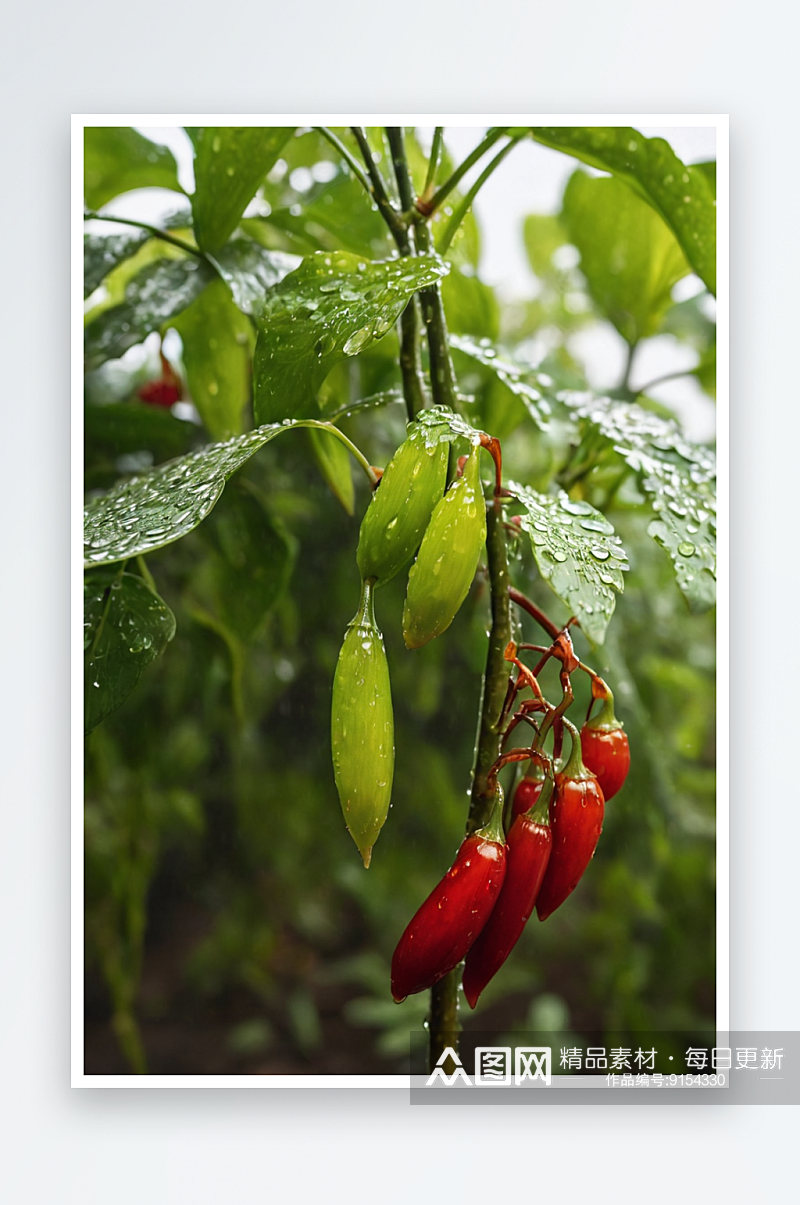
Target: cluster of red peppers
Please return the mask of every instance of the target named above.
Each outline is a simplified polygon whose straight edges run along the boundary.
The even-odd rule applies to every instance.
[[[415,914],[399,941],[392,960],[392,995],[397,1002],[432,986],[464,960],[463,990],[471,1008],[507,958],[535,909],[540,921],[551,915],[576,888],[594,854],[602,829],[605,802],[621,789],[631,764],[627,735],[614,714],[613,697],[605,682],[575,656],[568,629],[559,631],[526,599],[512,588],[511,597],[545,624],[554,642],[548,647],[509,644],[505,658],[518,669],[510,678],[502,720],[504,746],[519,724],[529,724],[535,732],[530,747],[503,751],[488,774],[495,801],[488,825],[465,838],[451,868]],[[573,700],[570,675],[578,668],[592,675],[592,698],[581,734],[563,715]],[[543,696],[536,677],[550,658],[559,659],[562,700],[554,707]],[[517,785],[508,809],[497,776],[505,764],[528,761],[527,772]],[[517,655],[523,649],[542,654],[533,671],[523,664]],[[560,758],[564,727],[571,736],[571,754],[563,765]],[[549,732],[553,738],[552,756],[543,751]],[[596,718],[590,718],[595,700],[603,704]],[[531,696],[519,703],[519,695],[529,688]]]

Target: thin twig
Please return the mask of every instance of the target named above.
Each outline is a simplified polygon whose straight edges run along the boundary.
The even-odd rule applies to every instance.
[[[428,202],[418,201],[417,207],[425,216],[429,216],[439,208],[448,195],[455,189],[462,178],[479,159],[507,132],[507,128],[492,128],[449,178],[436,192]]]
[[[87,210],[84,214],[84,220],[96,220],[104,222],[111,222],[139,228],[149,232],[152,236],[172,245],[210,264],[206,255],[198,248],[189,244],[178,238],[148,223],[132,219],[102,214]]]

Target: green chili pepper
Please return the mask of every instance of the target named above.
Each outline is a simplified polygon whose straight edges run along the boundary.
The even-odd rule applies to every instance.
[[[420,647],[446,630],[456,615],[470,588],[486,536],[486,513],[479,473],[479,447],[474,446],[468,457],[462,477],[456,480],[435,507],[416,560],[409,574],[407,597],[403,614],[404,639],[408,648]]]
[[[361,525],[357,561],[363,579],[374,578],[378,586],[383,584],[404,568],[419,546],[436,504],[441,498],[445,487],[449,445],[445,442],[429,443],[431,433],[416,428],[397,450],[374,493]]]
[[[373,846],[387,817],[391,794],[394,758],[393,717],[389,675],[382,635],[375,622],[373,603],[373,582],[362,583],[362,593],[358,611],[347,629],[337,664],[333,686],[331,737],[334,773],[345,822],[362,856],[365,867],[369,866]]]

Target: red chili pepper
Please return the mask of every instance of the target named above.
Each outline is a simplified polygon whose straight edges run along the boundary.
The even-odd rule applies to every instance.
[[[147,404],[162,407],[170,407],[182,398],[182,383],[180,378],[175,372],[168,360],[161,353],[162,377],[147,382],[140,387],[137,392],[138,397]]]
[[[502,793],[498,792],[492,818],[486,827],[469,836],[462,842],[453,865],[417,911],[399,941],[392,960],[391,987],[393,998],[399,1003],[409,995],[429,988],[461,962],[489,919],[503,882],[506,866],[506,852],[502,832]]]
[[[566,900],[578,884],[594,854],[601,833],[604,814],[604,798],[597,779],[582,762],[580,737],[572,725],[565,721],[573,740],[571,755],[562,772],[556,775],[555,788],[550,814],[553,841],[551,855],[536,903],[536,909],[540,921],[545,919]]]
[[[463,979],[464,994],[470,1006],[474,1009],[480,994],[505,961],[517,942],[533,910],[547,867],[551,852],[552,838],[548,817],[548,810],[553,788],[552,776],[535,783],[537,802],[528,812],[517,816],[507,836],[507,864],[505,877],[497,902],[485,927],[467,954]],[[518,787],[514,802],[515,806],[520,793]]]
[[[593,698],[601,698],[604,705],[596,718],[585,723],[581,731],[582,750],[584,763],[598,779],[606,802],[618,792],[624,783],[630,767],[630,751],[628,738],[620,721],[615,718],[612,693],[601,679],[594,679],[592,684]]]
[[[523,815],[535,805],[540,796],[545,779],[539,766],[534,764],[519,782],[515,791],[512,803],[512,816],[517,817]]]

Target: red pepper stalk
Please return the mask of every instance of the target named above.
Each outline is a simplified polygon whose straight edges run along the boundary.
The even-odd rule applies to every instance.
[[[400,938],[392,959],[391,984],[393,998],[399,1003],[408,996],[431,987],[461,962],[487,922],[502,886],[506,868],[506,850],[502,828],[502,792],[499,787],[490,821],[486,826],[465,838],[450,869],[421,906]]]
[[[595,677],[592,682],[593,700],[600,697],[603,705],[597,717],[586,722],[581,731],[582,750],[585,764],[597,776],[606,802],[619,791],[626,779],[630,765],[630,752],[628,738],[621,723],[615,716],[613,694],[602,679]]]
[[[563,903],[576,887],[593,856],[601,833],[604,814],[604,799],[598,780],[582,762],[580,737],[574,725],[564,720],[572,739],[572,749],[568,762],[555,779],[555,790],[550,811],[552,831],[552,851],[536,903],[537,914],[540,921],[544,920]]]
[[[551,854],[552,838],[548,815],[554,784],[551,770],[541,781],[533,780],[537,788],[535,801],[528,811],[517,815],[507,836],[507,862],[505,878],[497,902],[485,927],[467,954],[463,979],[464,995],[473,1010],[483,990],[509,956],[533,911]],[[515,809],[520,793],[518,786],[514,802]],[[520,786],[529,780],[524,778]]]

